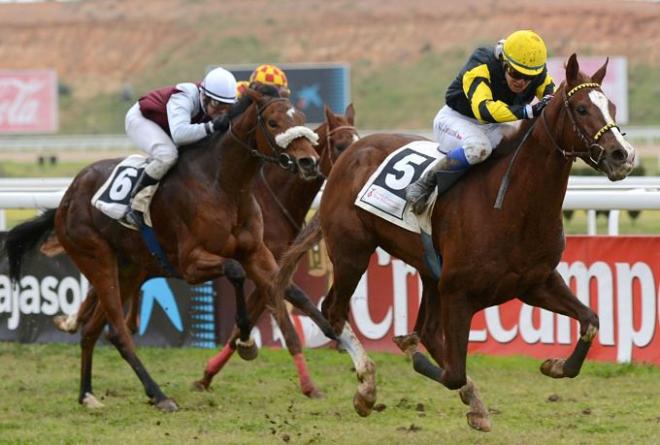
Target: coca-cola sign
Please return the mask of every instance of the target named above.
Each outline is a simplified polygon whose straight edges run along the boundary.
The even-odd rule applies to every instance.
[[[57,96],[57,76],[54,70],[8,70],[0,72],[0,133],[41,133],[54,132],[58,129]]]

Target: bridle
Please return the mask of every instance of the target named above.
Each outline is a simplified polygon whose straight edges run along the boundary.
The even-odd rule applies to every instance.
[[[541,117],[546,134],[556,150],[566,159],[575,161],[579,156],[597,171],[601,171],[599,164],[606,150],[597,142],[605,133],[615,127],[620,130],[617,124],[613,122],[608,123],[596,132],[592,138],[587,137],[581,127],[579,127],[569,103],[570,98],[577,92],[585,88],[601,89],[601,85],[595,82],[581,83],[567,92],[562,88],[563,107],[571,122],[573,130],[587,149],[584,151],[576,151],[574,148],[569,151],[565,150],[558,144],[550,131],[547,121],[546,114],[547,107],[542,110]],[[508,189],[512,167],[521,148],[536,126],[537,120],[529,128],[516,148],[503,177],[498,192],[494,206],[494,208],[501,209],[505,195]],[[593,156],[594,148],[597,150],[597,156]]]
[[[264,165],[260,170],[260,177],[266,188],[270,196],[274,201],[289,223],[298,232],[300,232],[301,226],[297,224],[291,214],[282,203],[268,182],[264,169]],[[331,143],[331,136],[337,132],[347,130],[359,138],[359,135],[355,127],[348,125],[343,125],[337,127],[330,131],[326,132],[326,145],[323,151],[322,159],[327,156],[330,163],[331,169],[334,165],[334,161],[332,155],[333,147]],[[322,174],[319,173],[319,177],[323,177]]]
[[[354,126],[348,125],[341,125],[331,130],[326,132],[326,148],[324,152],[323,157],[327,157],[331,168],[334,166],[334,160],[332,154],[333,146],[331,143],[331,136],[341,131],[350,131],[353,135],[359,139],[359,134],[357,130]]]
[[[574,148],[570,151],[565,150],[559,146],[553,137],[549,129],[546,118],[544,109],[541,114],[541,118],[543,122],[546,133],[553,145],[565,158],[574,160],[578,157],[586,157],[586,161],[595,169],[600,170],[599,164],[603,157],[605,150],[598,142],[601,137],[607,132],[614,128],[620,129],[615,122],[611,122],[607,123],[590,138],[585,133],[581,127],[579,127],[569,103],[571,97],[577,92],[586,88],[600,89],[602,85],[592,82],[579,84],[567,92],[562,88],[563,107],[571,122],[573,130],[586,148],[586,151],[576,151]]]
[[[272,135],[267,130],[262,116],[266,109],[276,102],[288,102],[288,98],[272,98],[261,107],[257,106],[257,122],[255,126],[247,132],[248,135],[256,132],[257,128],[261,130],[273,155],[267,155],[239,139],[233,131],[233,126],[231,122],[228,131],[229,135],[240,145],[244,148],[254,157],[267,162],[274,163],[285,169],[295,172],[297,168],[296,164],[289,154],[285,152],[286,148],[282,148],[277,145],[273,139]]]

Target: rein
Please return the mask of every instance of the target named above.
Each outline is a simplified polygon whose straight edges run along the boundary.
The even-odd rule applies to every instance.
[[[262,165],[260,172],[260,177],[264,184],[270,196],[274,200],[278,207],[284,215],[287,220],[298,233],[302,230],[301,226],[297,224],[290,213],[282,203],[272,189],[268,182],[264,172],[265,165]]]
[[[575,159],[579,157],[587,156],[586,162],[596,169],[600,171],[599,164],[606,150],[597,142],[605,133],[615,127],[620,130],[617,124],[613,122],[609,122],[596,132],[590,140],[578,125],[569,103],[570,98],[577,92],[585,88],[601,89],[601,85],[593,82],[588,82],[577,85],[567,93],[564,88],[562,89],[563,107],[571,122],[574,132],[580,139],[587,149],[586,151],[564,150],[555,140],[550,131],[547,121],[545,107],[542,111],[540,116],[546,133],[555,148],[566,159]],[[513,164],[522,146],[536,125],[536,120],[527,131],[514,153],[510,161],[501,183],[495,203],[493,208],[501,209],[503,202],[510,180],[510,175]],[[594,148],[598,149],[597,156],[593,156]]]

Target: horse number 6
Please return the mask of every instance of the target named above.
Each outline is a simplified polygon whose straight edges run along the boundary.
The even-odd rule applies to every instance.
[[[133,184],[133,180],[130,178],[135,178],[138,174],[138,170],[134,168],[127,168],[118,174],[109,192],[109,196],[111,200],[116,201],[122,201],[129,194],[132,189]]]

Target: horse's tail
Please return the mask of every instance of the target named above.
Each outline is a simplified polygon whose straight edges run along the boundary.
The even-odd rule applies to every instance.
[[[275,278],[273,288],[276,295],[282,294],[291,281],[291,279],[296,270],[300,258],[313,246],[319,242],[322,238],[322,234],[318,210],[309,222],[301,231],[296,238],[283,255],[280,264],[280,270]]]
[[[20,279],[21,273],[21,269],[24,255],[42,242],[45,238],[54,228],[55,215],[56,209],[51,209],[38,216],[15,227],[8,232],[2,250],[2,256],[7,256],[9,263],[9,276],[12,281],[16,282]]]

